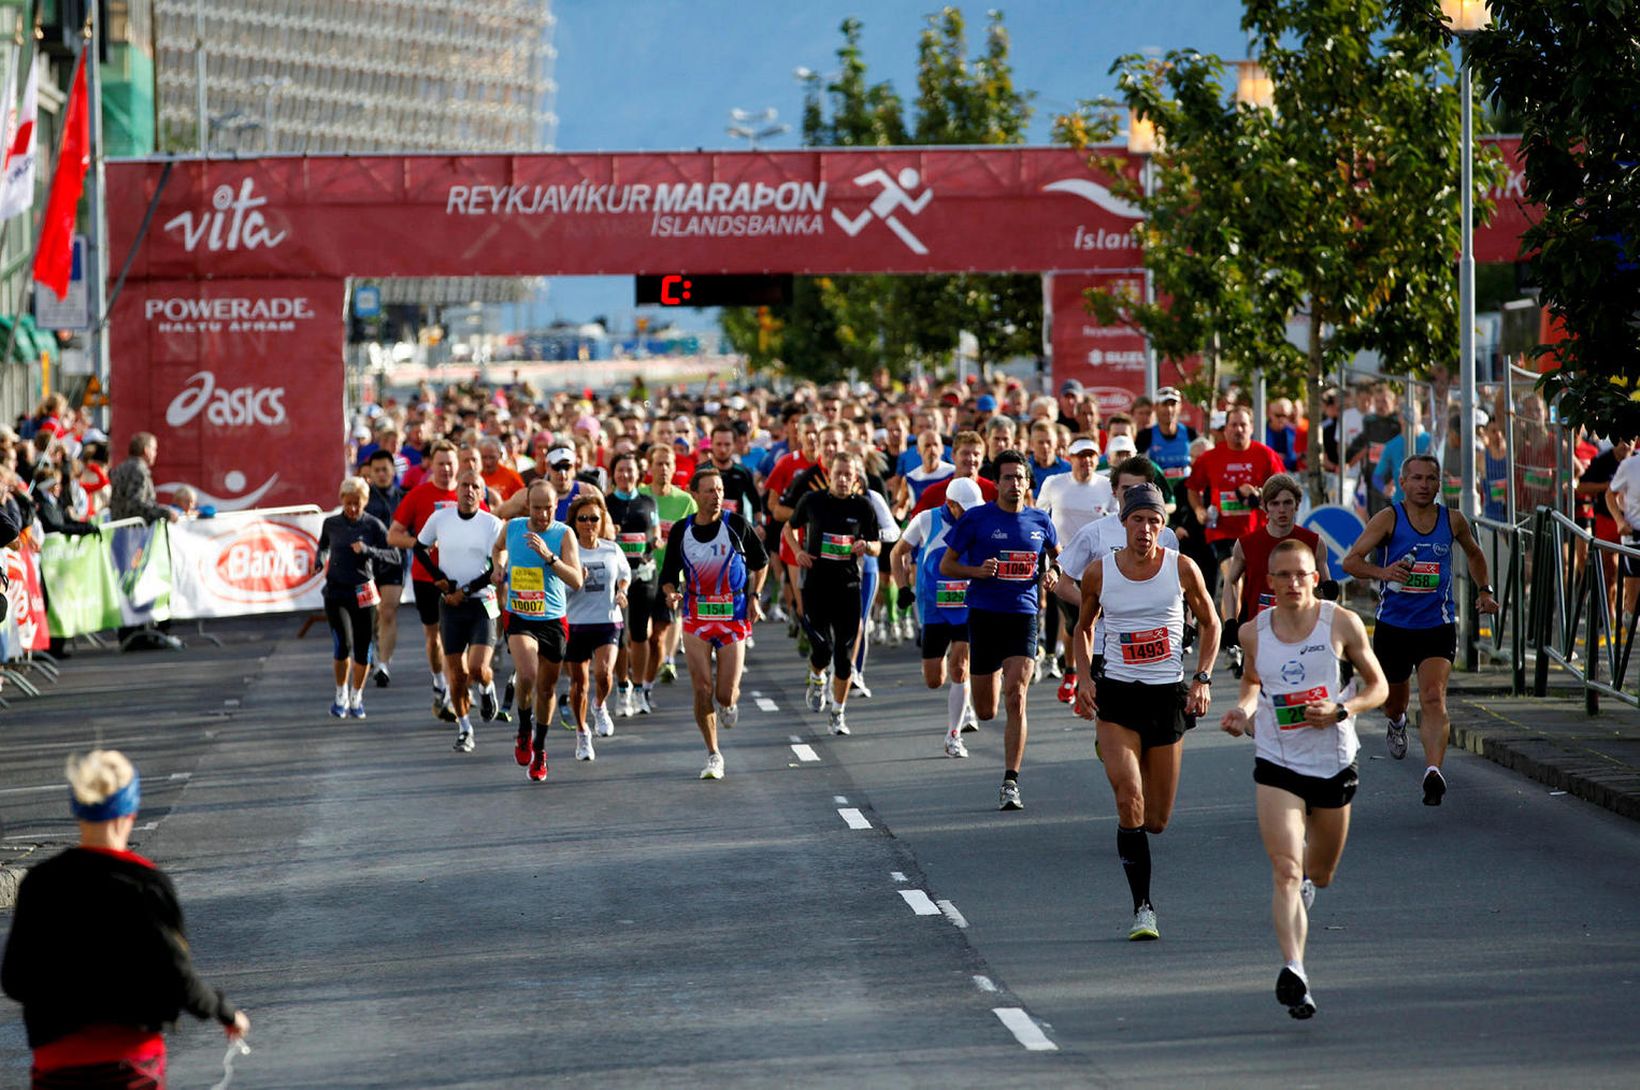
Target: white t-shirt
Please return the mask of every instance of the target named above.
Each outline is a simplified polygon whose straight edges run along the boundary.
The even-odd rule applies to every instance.
[[[1640,452],[1633,453],[1619,465],[1609,486],[1611,492],[1621,493],[1624,514],[1631,528],[1630,533],[1640,533]]]
[[[458,584],[464,585],[481,576],[490,562],[492,549],[505,524],[491,513],[480,510],[464,520],[455,506],[438,509],[426,520],[417,538],[424,545],[437,548],[437,564],[446,576]],[[475,597],[493,596],[494,587],[486,585]]]
[[[1112,488],[1108,476],[1095,472],[1086,483],[1075,481],[1073,473],[1060,473],[1052,476],[1043,483],[1035,505],[1049,514],[1061,541],[1070,541],[1079,530],[1093,520],[1114,511],[1116,507]]]
[[[1080,581],[1087,566],[1095,557],[1109,554],[1127,546],[1126,532],[1116,512],[1087,523],[1077,532],[1058,558],[1061,569],[1071,578]],[[1178,552],[1179,546],[1176,535],[1170,527],[1163,527],[1158,545]]]
[[[569,625],[620,624],[623,618],[621,609],[615,604],[615,596],[622,583],[629,584],[632,577],[629,562],[615,543],[600,538],[592,549],[581,548],[578,554],[584,577],[583,587],[569,590],[566,596],[566,618]]]

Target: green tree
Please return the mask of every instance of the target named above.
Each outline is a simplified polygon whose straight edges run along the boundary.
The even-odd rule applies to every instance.
[[[746,314],[725,311],[722,326],[730,345],[760,363],[770,354],[794,372],[823,380],[852,371],[865,375],[881,364],[900,375],[917,364],[948,360],[960,329],[975,333],[983,361],[1036,351],[1041,339],[1041,292],[1035,276],[839,276],[797,278],[792,303],[778,312],[783,325],[773,353],[754,351],[759,328]],[[870,81],[860,44],[862,24],[855,18],[843,21],[838,74],[827,83],[814,73],[807,77],[802,129],[805,145],[825,147],[873,147],[915,144],[990,144],[1022,142],[1031,115],[1030,94],[1015,88],[1002,14],[991,12],[983,51],[969,57],[965,22],[958,8],[946,8],[929,16],[919,40],[916,120],[908,128],[901,98],[889,83]]]
[[[1128,307],[1126,313],[1169,354],[1202,349],[1216,340],[1228,364],[1304,388],[1312,421],[1321,419],[1320,394],[1337,369],[1361,350],[1377,350],[1386,370],[1424,373],[1455,360],[1458,338],[1454,257],[1458,248],[1459,111],[1450,56],[1417,15],[1375,0],[1246,0],[1243,25],[1274,85],[1273,109],[1230,107],[1218,79],[1223,63],[1198,54],[1174,54],[1159,66],[1138,57],[1121,58],[1115,66],[1124,103],[1154,121],[1165,148],[1156,156],[1159,181],[1152,196],[1137,198],[1150,217],[1143,229],[1145,258],[1166,308]],[[1478,220],[1491,209],[1484,192],[1501,177],[1494,155],[1477,164],[1474,181]],[[1307,314],[1311,336],[1302,358],[1286,344],[1280,328],[1291,314]],[[1311,494],[1321,496],[1320,428],[1310,429]]]
[[[1549,394],[1563,394],[1562,416],[1604,435],[1640,435],[1640,256],[1640,52],[1634,39],[1640,8],[1633,0],[1492,0],[1493,24],[1470,39],[1467,48],[1486,91],[1519,120],[1527,197],[1544,210],[1524,238],[1543,303],[1564,328],[1568,339],[1553,347],[1561,367],[1544,377]],[[1431,40],[1444,39],[1433,2],[1420,5]]]

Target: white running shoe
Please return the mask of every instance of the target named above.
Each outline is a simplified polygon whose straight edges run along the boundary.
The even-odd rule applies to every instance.
[[[639,689],[636,694],[636,710],[639,715],[647,715],[652,713],[652,708],[649,690],[644,689]]]
[[[721,753],[710,753],[708,757],[706,763],[699,776],[703,780],[720,780],[724,778],[724,762]]]
[[[964,733],[977,732],[979,728],[977,714],[971,704],[966,704],[959,720],[960,731]]]
[[[1051,655],[1048,662],[1048,670],[1049,676],[1055,679],[1061,679],[1064,675],[1064,671],[1059,658],[1057,655]]]
[[[453,747],[456,751],[465,753],[472,752],[475,747],[475,741],[474,734],[471,730],[459,733],[456,742]]]
[[[768,618],[771,622],[782,623],[789,621],[789,616],[787,612],[780,603],[776,603],[769,612]]]
[[[958,733],[948,733],[945,738],[944,749],[946,756],[953,758],[967,758],[969,754]]]
[[[1145,904],[1135,913],[1133,923],[1128,937],[1130,941],[1144,941],[1160,939],[1155,911],[1150,905]]]
[[[592,742],[591,731],[578,730],[575,754],[575,759],[589,762],[595,760],[596,755]]]
[[[863,674],[856,672],[851,676],[850,683],[850,688],[851,692],[857,694],[863,699],[871,699],[873,694],[864,681]]]
[[[631,718],[635,713],[634,687],[630,682],[619,687],[617,702],[617,715],[623,718]]]
[[[829,729],[833,735],[846,736],[851,733],[846,721],[844,708],[837,707],[830,710]]]
[[[609,737],[613,736],[615,728],[609,712],[606,706],[600,706],[595,709],[595,732],[600,737]]]
[[[717,710],[718,720],[718,725],[725,729],[733,729],[738,721],[738,705],[719,706]]]
[[[1408,751],[1407,720],[1404,714],[1399,721],[1389,720],[1387,724],[1386,737],[1386,748],[1390,755],[1397,760],[1404,759]]]
[[[916,638],[915,623],[911,615],[903,617],[901,623],[903,640],[908,643],[914,642]]]
[[[806,705],[810,711],[818,713],[825,710],[828,703],[827,680],[824,675],[811,672],[808,676],[805,694]]]

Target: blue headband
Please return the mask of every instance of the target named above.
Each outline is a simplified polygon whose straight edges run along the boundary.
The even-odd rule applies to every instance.
[[[129,783],[98,804],[87,804],[80,802],[70,790],[70,804],[73,815],[77,820],[94,823],[104,822],[136,814],[140,804],[140,775],[133,769],[133,776]]]

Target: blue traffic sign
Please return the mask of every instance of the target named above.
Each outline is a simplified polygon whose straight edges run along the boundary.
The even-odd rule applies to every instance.
[[[375,285],[365,284],[355,288],[353,300],[353,312],[356,318],[372,318],[380,316],[382,308],[381,301],[381,289]]]
[[[1342,581],[1348,578],[1342,566],[1342,560],[1364,530],[1366,525],[1352,509],[1330,504],[1314,508],[1300,521],[1304,527],[1318,534],[1328,548],[1329,578]]]

